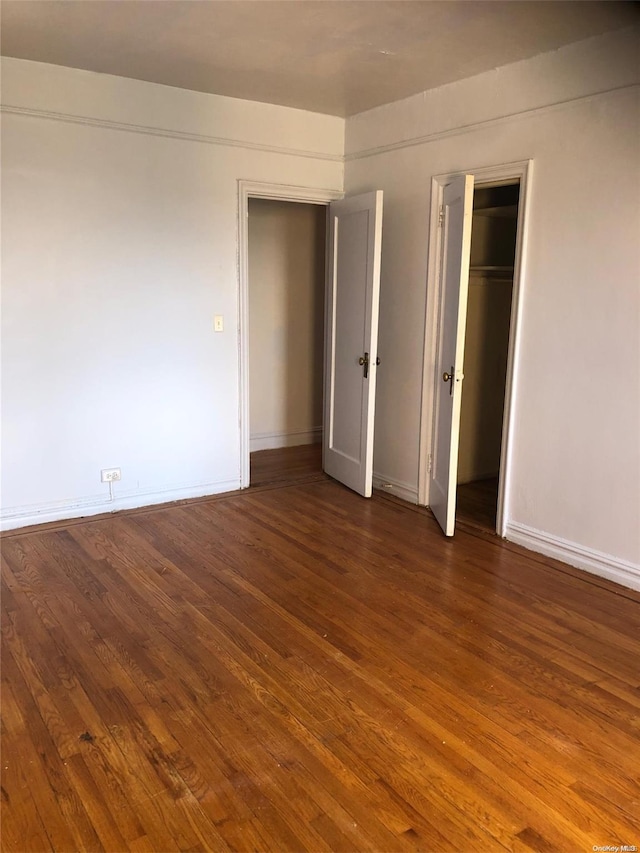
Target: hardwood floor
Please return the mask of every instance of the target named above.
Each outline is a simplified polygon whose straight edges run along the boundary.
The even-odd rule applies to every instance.
[[[496,533],[496,512],[498,492],[498,480],[497,478],[477,481],[457,486],[456,505],[456,520],[479,528],[492,533]]]
[[[503,542],[464,530],[448,541],[428,513],[380,496],[365,501],[329,479],[287,487],[257,489],[230,496],[6,535],[2,543],[3,851],[483,851],[516,850],[591,851],[595,845],[640,845],[639,731],[640,727],[639,595]]]
[[[279,485],[306,482],[325,478],[322,469],[322,443],[312,444],[254,452],[250,454],[250,480],[251,486],[261,486],[275,484]]]

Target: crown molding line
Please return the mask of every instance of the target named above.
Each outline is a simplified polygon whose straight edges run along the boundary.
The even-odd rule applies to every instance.
[[[633,83],[614,88],[529,109],[506,114],[501,116],[464,125],[391,143],[372,148],[345,154],[344,161],[350,162],[425,144],[460,135],[474,132],[497,126],[516,119],[523,119],[548,113],[586,103],[611,95],[640,89],[640,84]]]
[[[228,138],[123,122],[69,113],[55,112],[7,104],[0,104],[0,113],[10,114],[115,130],[212,145],[223,146],[340,163],[351,162],[383,154],[497,126],[516,119],[531,117],[589,102],[609,95],[623,93],[639,89],[640,85],[634,83],[526,110],[510,113],[494,118],[459,126],[445,130],[343,155],[318,152],[301,149],[295,149]]]
[[[10,114],[56,121],[166,138],[171,138],[191,142],[245,149],[270,153],[343,163],[344,159],[343,155],[317,152],[300,149],[295,149],[228,138],[135,124],[68,113],[55,112],[6,104],[0,104],[0,112]]]

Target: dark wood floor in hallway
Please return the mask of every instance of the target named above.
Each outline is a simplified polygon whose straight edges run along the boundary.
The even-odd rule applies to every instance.
[[[365,501],[330,480],[268,489],[4,536],[2,544],[3,851],[486,851],[515,850],[592,851],[595,845],[640,844],[639,770],[640,687],[639,658],[640,595],[490,537],[463,530],[447,541],[428,513],[380,496]]]
[[[250,454],[250,480],[251,486],[278,485],[290,485],[295,483],[306,482],[325,478],[322,469],[322,446],[318,443],[258,451]]]
[[[498,493],[498,478],[482,480],[464,484],[458,485],[456,499],[456,521],[465,523],[492,533],[496,533],[496,512]]]

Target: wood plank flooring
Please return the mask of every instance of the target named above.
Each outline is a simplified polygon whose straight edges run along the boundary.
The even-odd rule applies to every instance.
[[[494,478],[462,484],[457,487],[456,504],[456,521],[463,522],[493,533],[496,533],[496,514],[498,491],[498,479]]]
[[[595,845],[640,845],[640,755],[639,595],[503,542],[464,530],[448,541],[428,513],[380,496],[365,501],[329,479],[286,487],[258,489],[183,505],[128,513],[6,536],[2,540],[3,851],[544,851],[592,851]]]
[[[276,484],[280,485],[307,482],[324,478],[322,467],[322,443],[316,443],[285,448],[259,451],[250,454],[250,480],[251,486],[260,486]]]

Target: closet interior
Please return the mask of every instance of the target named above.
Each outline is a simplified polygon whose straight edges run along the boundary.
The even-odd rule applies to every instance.
[[[495,532],[508,356],[519,194],[519,184],[478,188],[474,192],[470,269],[464,359],[464,377],[462,399],[457,482],[457,519],[478,525]]]

